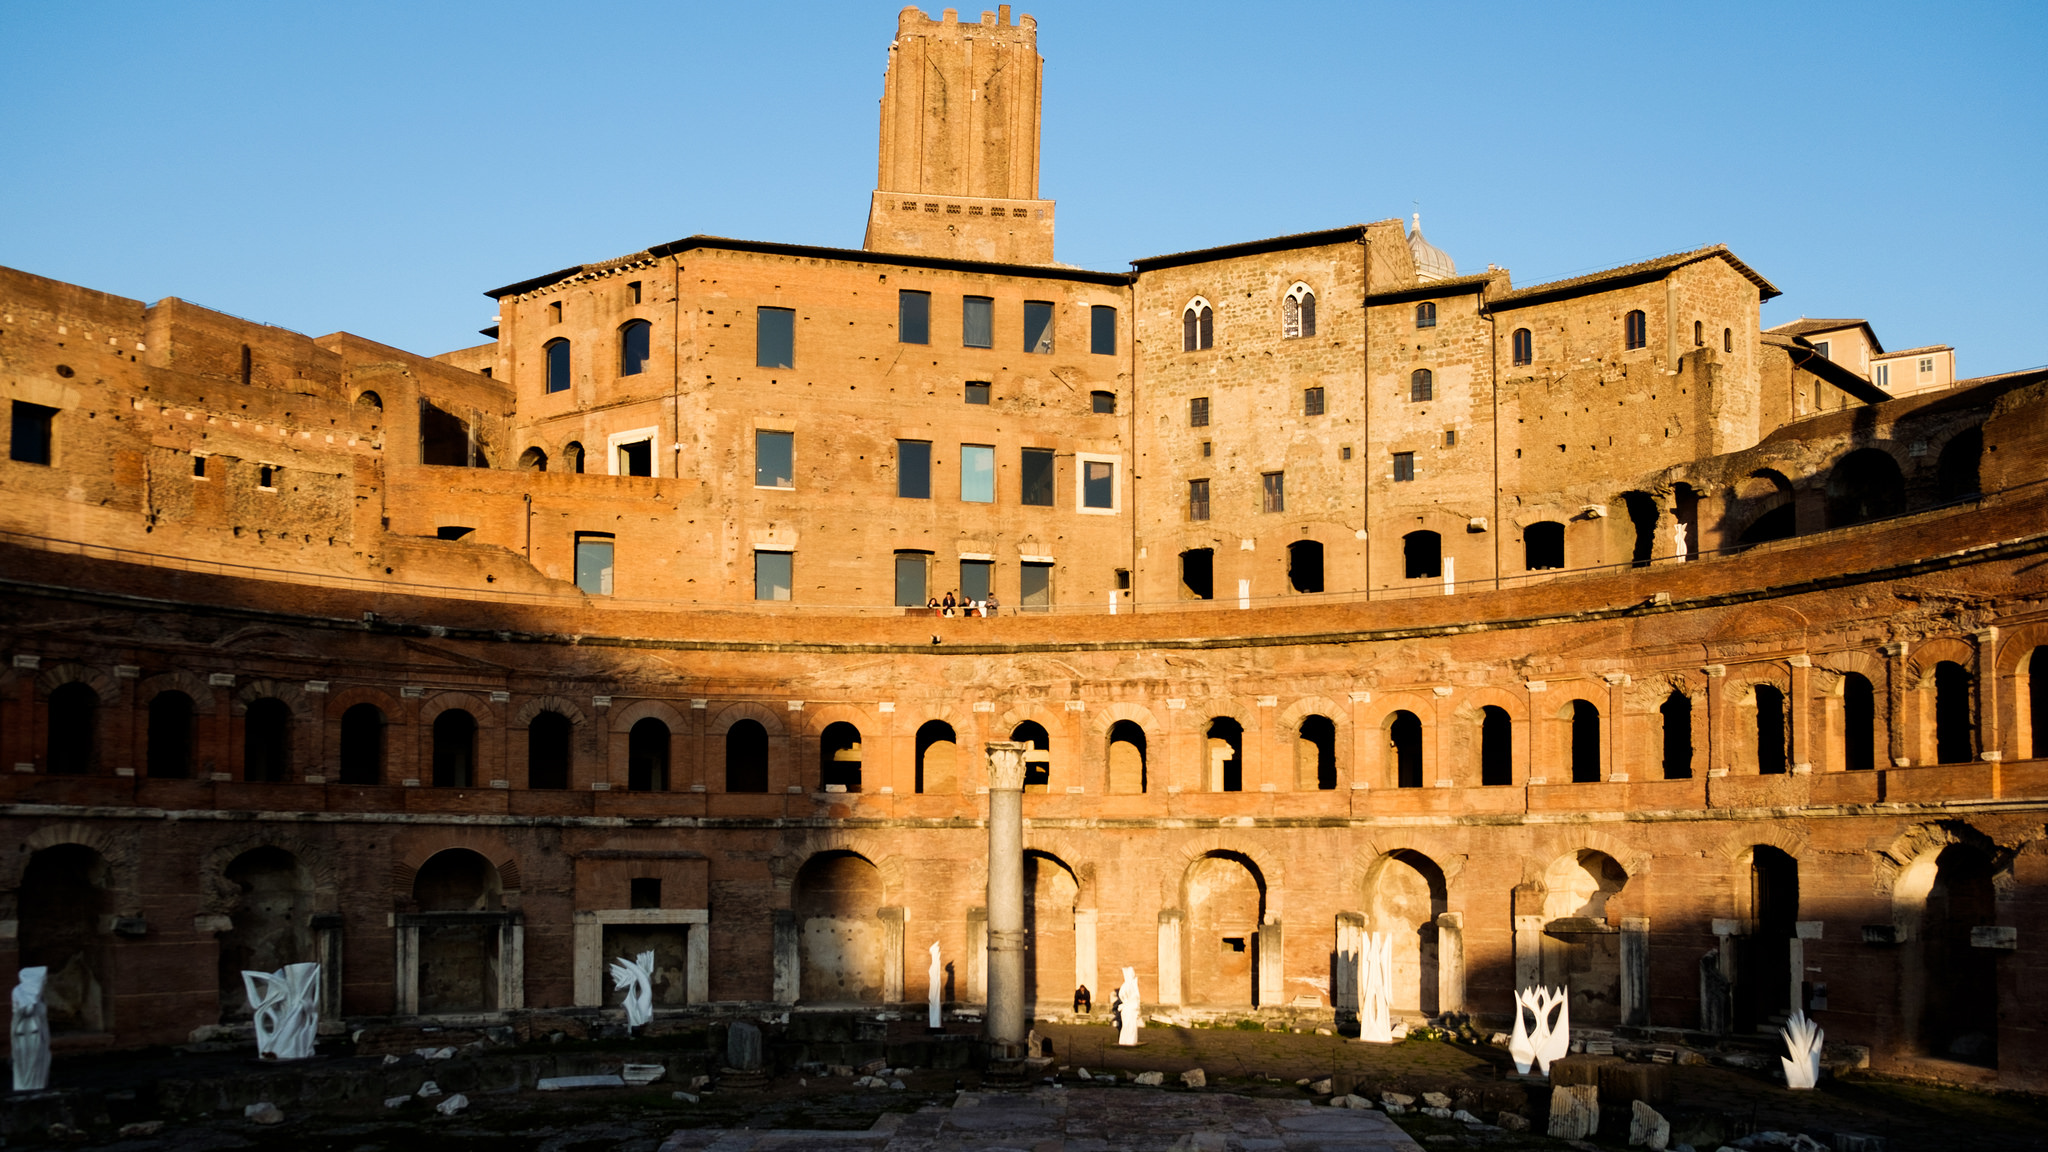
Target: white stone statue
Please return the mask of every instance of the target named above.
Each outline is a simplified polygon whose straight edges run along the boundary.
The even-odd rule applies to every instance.
[[[1123,1046],[1138,1046],[1138,1032],[1141,1026],[1140,992],[1134,967],[1123,967],[1124,981],[1116,991],[1113,1008],[1119,1029],[1118,1045]]]
[[[307,962],[288,965],[274,973],[246,970],[242,972],[246,993],[253,1011],[258,1051],[261,1059],[298,1060],[312,1057],[315,1051],[321,976],[319,963]]]
[[[1533,1063],[1547,1077],[1551,1063],[1569,1053],[1570,1038],[1568,1000],[1568,988],[1561,987],[1554,991],[1543,985],[1516,993],[1516,1018],[1509,1046],[1510,1054],[1520,1074],[1526,1075]]]
[[[1780,1058],[1784,1068],[1787,1087],[1791,1089],[1811,1090],[1816,1088],[1818,1083],[1824,1031],[1801,1011],[1795,1011],[1782,1031],[1790,1054],[1790,1058]]]
[[[50,1062],[50,1038],[47,1007],[44,998],[47,968],[39,966],[19,969],[19,982],[12,994],[11,1047],[13,1085],[14,1091],[40,1091],[47,1088]]]
[[[652,985],[655,954],[652,950],[639,953],[636,959],[630,960],[622,957],[613,961],[610,967],[614,990],[625,989],[624,1006],[628,1028],[640,1027],[652,1022]]]
[[[1361,935],[1361,947],[1355,967],[1358,978],[1357,996],[1361,1042],[1386,1044],[1394,1042],[1391,1013],[1392,991],[1392,933],[1368,932]]]
[[[928,972],[928,1028],[935,1030],[942,1028],[942,974],[940,946],[936,941],[929,947],[930,961]]]

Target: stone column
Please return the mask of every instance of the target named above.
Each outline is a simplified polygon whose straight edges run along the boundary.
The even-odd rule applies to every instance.
[[[1908,645],[1904,642],[1894,642],[1881,646],[1880,650],[1886,658],[1885,719],[1888,735],[1886,767],[1905,767],[1910,765],[1904,682]],[[1919,735],[1917,723],[1910,737],[1917,740]]]
[[[1439,981],[1438,1008],[1440,1013],[1462,1013],[1465,1007],[1465,980],[1462,929],[1462,913],[1446,912],[1437,916]]]
[[[878,908],[877,915],[883,926],[883,1004],[896,1005],[904,1001],[904,963],[905,917],[904,909],[896,906]]]
[[[1624,918],[1621,925],[1620,944],[1621,976],[1620,983],[1622,1023],[1630,1025],[1648,1024],[1649,988],[1649,940],[1650,920],[1646,918]]]
[[[1257,957],[1258,967],[1259,1007],[1282,1007],[1285,1002],[1285,969],[1283,924],[1275,917],[1260,927],[1257,939],[1258,953]]]
[[[1021,1053],[1028,1026],[1024,1004],[1024,936],[1021,802],[1026,744],[1012,741],[991,741],[986,744],[989,778],[988,859],[987,863],[988,969],[987,1038],[1000,1056],[1013,1057]]]
[[[1076,985],[1089,987],[1093,999],[1108,1004],[1098,981],[1098,957],[1097,938],[1098,910],[1093,908],[1075,908],[1073,916],[1075,943]]]
[[[687,929],[685,966],[686,1002],[692,1005],[700,1005],[709,1002],[710,935],[707,915],[704,921],[690,923]]]
[[[1158,1003],[1165,1006],[1179,1006],[1182,1002],[1181,944],[1183,912],[1177,909],[1161,910],[1158,919],[1157,963],[1158,967]]]
[[[772,999],[779,1004],[796,1004],[800,994],[800,976],[799,926],[794,911],[789,909],[777,909],[772,911]]]
[[[961,1001],[985,1005],[987,997],[987,916],[985,907],[973,907],[968,910],[967,921],[965,990],[957,996]]]
[[[1976,747],[1980,760],[1995,762],[2001,759],[2004,750],[1997,670],[1995,657],[1998,628],[1989,626],[1973,633],[1974,665],[1973,671],[1976,691]]]
[[[1790,681],[1786,704],[1786,721],[1790,731],[1789,773],[1795,775],[1809,774],[1813,771],[1816,752],[1812,718],[1814,710],[1812,665],[1810,657],[1802,653],[1789,657]]]
[[[1335,922],[1336,953],[1333,959],[1331,993],[1330,998],[1333,1011],[1356,1013],[1359,1007],[1357,1000],[1358,979],[1357,968],[1363,940],[1365,919],[1362,914],[1354,912],[1339,912]]]

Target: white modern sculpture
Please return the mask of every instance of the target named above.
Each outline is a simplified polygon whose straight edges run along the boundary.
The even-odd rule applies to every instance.
[[[1393,1043],[1391,1010],[1392,992],[1392,933],[1369,932],[1362,935],[1356,967],[1358,982],[1357,996],[1361,1042],[1386,1044]]]
[[[1568,1054],[1570,1042],[1568,988],[1561,987],[1554,991],[1542,985],[1516,993],[1516,1017],[1509,1045],[1510,1055],[1520,1074],[1526,1075],[1533,1063],[1548,1077],[1551,1063]]]
[[[1818,1083],[1824,1031],[1801,1011],[1794,1011],[1782,1033],[1791,1054],[1790,1058],[1781,1058],[1788,1089],[1814,1090]]]
[[[1138,1046],[1138,1032],[1141,1026],[1140,993],[1134,967],[1123,967],[1124,979],[1115,994],[1114,1009],[1119,1029],[1118,1046]]]
[[[635,960],[620,958],[613,961],[610,967],[614,990],[625,989],[624,1006],[628,1029],[647,1025],[652,1020],[652,983],[655,955],[652,950],[640,952]]]
[[[315,1053],[321,975],[319,963],[308,962],[287,965],[274,973],[246,970],[242,972],[246,993],[253,1012],[258,1051],[260,1058],[278,1060],[298,1060],[312,1057]]]
[[[935,941],[929,948],[930,960],[928,971],[928,1029],[937,1030],[942,1027],[942,1007],[941,1003],[942,983],[942,973],[939,943]]]
[[[15,1091],[41,1091],[47,1087],[50,1062],[49,1028],[44,993],[48,968],[39,966],[20,969],[18,986],[12,991],[11,1048],[13,1087]]]

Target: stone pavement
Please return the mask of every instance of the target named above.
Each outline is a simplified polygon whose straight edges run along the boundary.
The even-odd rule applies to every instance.
[[[1419,1152],[1419,1146],[1382,1113],[1315,1107],[1305,1101],[1258,1099],[1224,1094],[1046,1088],[1027,1093],[962,1093],[951,1106],[926,1107],[915,1113],[885,1115],[867,1132],[787,1130],[705,1129],[677,1131],[662,1145],[660,1152],[980,1152]]]

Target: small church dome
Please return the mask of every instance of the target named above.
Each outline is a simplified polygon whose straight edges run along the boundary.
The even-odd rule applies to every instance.
[[[1418,212],[1414,217],[1413,227],[1408,237],[1408,242],[1419,282],[1426,283],[1453,278],[1457,275],[1455,264],[1449,255],[1426,240],[1422,234]]]

